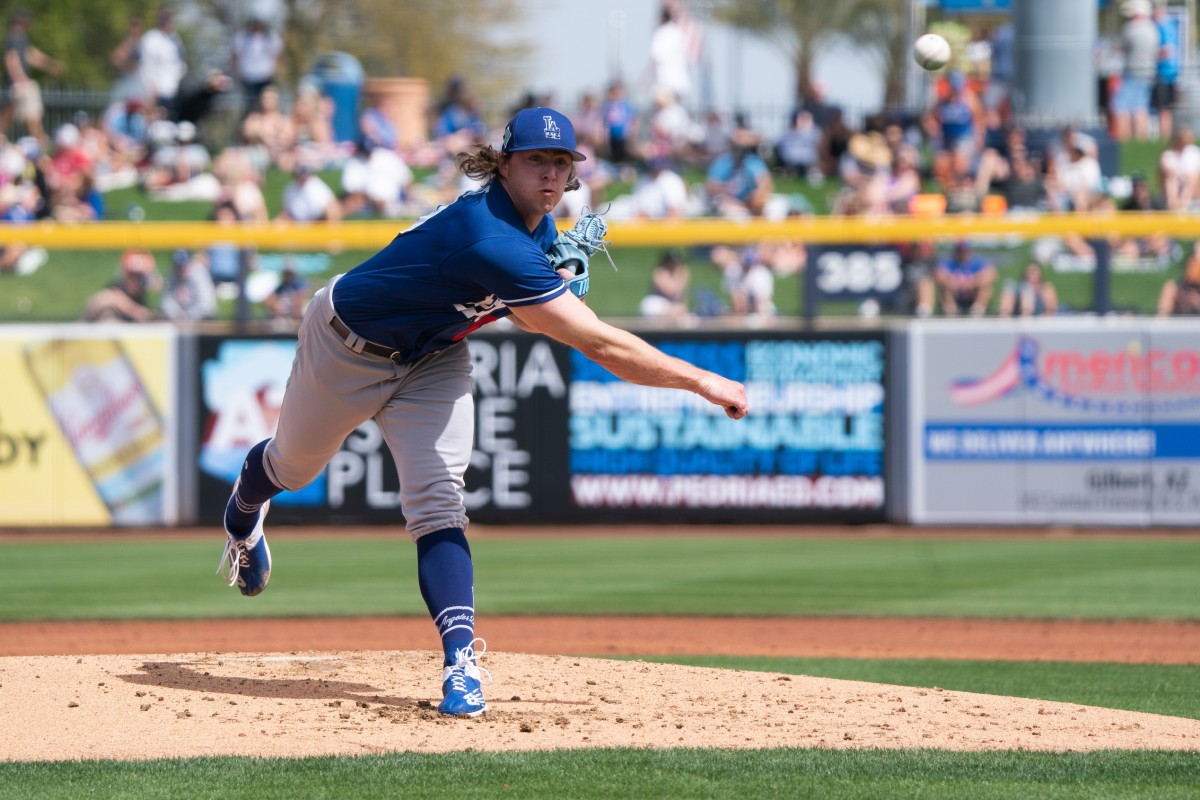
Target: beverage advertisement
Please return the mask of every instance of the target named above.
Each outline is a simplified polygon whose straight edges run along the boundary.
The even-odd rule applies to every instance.
[[[1200,510],[1200,325],[1177,320],[1080,319],[1021,322],[921,323],[911,328],[910,436],[910,505],[913,522],[977,522],[1003,524],[1194,525]]]
[[[174,408],[174,329],[166,326],[76,326],[10,327],[0,339],[0,364],[10,381],[0,403],[0,470],[6,473],[1,485],[0,524],[15,526],[92,525],[99,526],[149,526],[174,522],[178,480],[171,465],[174,451],[173,425],[163,415]]]

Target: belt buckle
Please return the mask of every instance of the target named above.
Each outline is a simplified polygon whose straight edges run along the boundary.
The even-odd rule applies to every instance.
[[[400,365],[401,361],[400,360],[402,356],[399,351],[393,351],[388,357],[391,362],[395,365]]]

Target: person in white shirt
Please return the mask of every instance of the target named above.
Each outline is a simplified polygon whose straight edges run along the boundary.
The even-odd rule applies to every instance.
[[[187,68],[184,45],[173,25],[173,13],[169,10],[162,10],[159,15],[157,27],[151,28],[143,34],[138,47],[139,68],[148,98],[169,112]]]
[[[1169,145],[1160,155],[1159,164],[1160,181],[1163,191],[1166,205],[1169,210],[1186,210],[1197,200],[1200,189],[1200,147],[1194,144],[1192,129],[1182,126],[1176,132]]]
[[[651,40],[649,68],[652,74],[652,83],[654,90],[665,89],[670,90],[679,100],[686,100],[691,92],[692,84],[689,69],[688,46],[687,39],[683,30],[676,20],[677,13],[673,7],[664,2],[661,13],[660,23],[653,32]]]
[[[232,56],[234,71],[243,88],[245,114],[259,108],[259,98],[264,88],[273,81],[283,49],[282,40],[278,33],[269,28],[265,20],[257,16],[251,16],[246,26],[235,33],[232,44]]]
[[[633,191],[634,211],[638,217],[652,219],[678,219],[686,215],[689,198],[689,192],[685,181],[681,175],[672,168],[670,158],[658,157],[648,161],[648,172],[644,179],[639,182]]]
[[[291,220],[299,222],[340,221],[342,216],[340,203],[328,185],[319,177],[313,174],[311,168],[305,164],[301,163],[296,165],[293,171],[293,180],[285,187],[282,200],[282,208],[278,218],[282,220]]]
[[[413,181],[413,173],[399,153],[392,149],[364,142],[353,158],[347,160],[342,170],[343,214],[347,216],[363,211],[388,217],[400,217],[404,194]]]

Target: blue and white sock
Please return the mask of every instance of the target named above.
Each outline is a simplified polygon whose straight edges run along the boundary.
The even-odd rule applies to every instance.
[[[244,460],[238,484],[237,492],[229,499],[225,514],[225,524],[228,530],[236,535],[244,536],[252,532],[256,524],[258,512],[262,505],[283,490],[267,477],[263,461],[264,452],[271,439],[267,439],[253,446]]]
[[[452,665],[456,651],[469,645],[474,638],[473,564],[468,543],[463,530],[458,528],[450,528],[424,535],[417,539],[418,577],[420,591],[441,638],[446,667]]]

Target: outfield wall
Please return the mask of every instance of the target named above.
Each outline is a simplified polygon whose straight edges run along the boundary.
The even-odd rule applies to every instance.
[[[477,439],[464,494],[473,520],[496,524],[619,522],[720,523],[896,522],[921,524],[1190,526],[1200,519],[1200,321],[1062,317],[1045,320],[914,321],[857,330],[647,331],[644,337],[668,352],[747,383],[753,413],[739,422],[689,393],[628,385],[568,348],[510,327],[476,333],[470,342],[475,369]],[[245,450],[272,432],[295,346],[294,337],[197,334],[165,325],[49,325],[0,328],[0,359],[9,378],[0,406],[0,527],[216,525]],[[279,496],[272,508],[273,524],[400,524],[397,477],[388,451],[373,421],[352,432],[325,472],[308,488]]]

